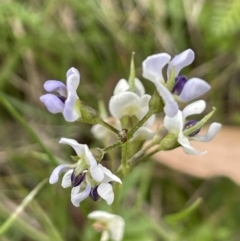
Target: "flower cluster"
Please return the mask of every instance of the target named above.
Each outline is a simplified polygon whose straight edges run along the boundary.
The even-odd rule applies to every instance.
[[[204,136],[199,134],[201,128],[209,119],[213,115],[215,108],[200,120],[188,119],[191,115],[202,114],[207,104],[203,99],[191,102],[208,92],[211,87],[205,80],[195,77],[189,79],[184,75],[179,75],[182,69],[192,63],[194,59],[194,53],[190,48],[172,58],[166,53],[155,54],[146,58],[142,63],[143,77],[154,83],[156,90],[152,95],[146,94],[142,82],[135,75],[132,60],[129,80],[120,79],[115,88],[109,102],[109,110],[110,116],[100,113],[81,101],[77,94],[77,90],[80,83],[80,74],[78,70],[72,67],[67,72],[66,85],[56,80],[48,80],[44,85],[46,92],[56,92],[56,95],[50,93],[42,95],[40,99],[51,113],[62,113],[65,120],[69,122],[77,121],[93,125],[91,131],[95,138],[99,139],[106,146],[102,148],[96,148],[90,149],[87,145],[79,143],[73,139],[61,138],[60,143],[70,145],[75,151],[77,155],[72,158],[75,162],[71,164],[61,164],[54,169],[49,179],[50,185],[58,182],[61,173],[65,172],[61,184],[63,188],[71,187],[71,201],[74,206],[78,207],[82,201],[89,197],[95,201],[103,198],[109,206],[114,200],[114,186],[113,182],[121,184],[120,178],[101,164],[104,154],[116,148],[121,148],[121,158],[116,154],[113,160],[117,166],[117,174],[123,177],[132,171],[136,165],[149,156],[149,148],[155,148],[151,155],[159,151],[170,150],[181,146],[186,154],[201,155],[206,151],[197,151],[190,145],[190,140],[195,140],[207,142],[211,140],[221,128],[221,124],[213,122]],[[103,234],[101,240],[111,239],[117,241],[123,240],[124,221],[120,216],[102,211],[96,211],[89,214],[88,218],[97,220],[94,227]],[[156,131],[151,129],[158,113],[164,113],[163,126]],[[180,110],[178,102],[190,103]],[[164,74],[163,69],[167,64],[167,70]],[[146,141],[151,144],[143,146]]]

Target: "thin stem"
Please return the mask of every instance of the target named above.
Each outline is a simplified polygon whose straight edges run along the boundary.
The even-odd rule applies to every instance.
[[[146,115],[140,120],[134,128],[129,131],[128,136],[128,140],[132,138],[135,132],[153,115],[154,114],[150,111],[148,111]]]
[[[106,122],[102,120],[101,121],[99,124],[105,127],[118,135],[119,131],[120,130],[118,130]]]
[[[111,150],[121,145],[121,142],[116,142],[116,143],[112,145],[102,149],[104,152],[105,153],[106,153]]]
[[[122,148],[122,161],[121,159],[122,166],[121,164],[122,168],[122,172],[124,176],[125,175],[127,171],[128,167],[127,158],[127,156],[128,142],[124,142],[126,143],[123,143]]]

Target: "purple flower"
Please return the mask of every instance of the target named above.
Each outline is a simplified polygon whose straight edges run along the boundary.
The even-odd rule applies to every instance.
[[[80,81],[80,75],[79,71],[75,68],[72,67],[67,71],[66,75],[67,79],[66,81],[66,85],[60,81],[54,80],[50,80],[46,81],[44,85],[44,89],[48,92],[52,92],[54,91],[58,93],[57,95],[51,94],[52,93],[45,94],[40,97],[40,100],[44,103],[48,110],[50,112],[54,114],[58,113],[62,113],[66,121],[71,122],[76,121],[81,116],[80,111],[78,107],[78,101],[79,99],[77,93],[77,89],[79,85]]]
[[[177,55],[171,60],[171,56],[166,53],[162,53],[153,55],[146,58],[143,62],[143,77],[153,82],[156,86],[160,83],[165,84],[165,81],[162,74],[162,70],[168,63],[167,74],[167,79],[173,76],[175,79],[175,84],[172,90],[174,94],[179,95],[178,99],[183,102],[188,102],[194,99],[199,97],[211,89],[210,85],[203,80],[199,78],[192,78],[188,80],[183,76],[177,76],[183,68],[189,65],[193,62],[195,55],[191,49],[188,49]]]

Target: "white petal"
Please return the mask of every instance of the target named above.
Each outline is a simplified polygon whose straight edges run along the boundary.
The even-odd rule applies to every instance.
[[[98,182],[102,182],[104,178],[104,174],[102,170],[99,166],[100,165],[95,164],[97,165],[91,165],[89,170],[90,170],[91,175],[94,180]]]
[[[182,113],[183,119],[184,119],[189,116],[196,114],[199,114],[203,112],[206,106],[206,102],[203,100],[199,100],[197,101],[192,103],[188,105],[183,109]]]
[[[110,237],[110,235],[108,231],[107,230],[103,230],[102,232],[100,241],[108,241]]]
[[[74,139],[62,138],[61,138],[59,142],[59,143],[63,144],[67,144],[71,146],[74,149],[78,156],[80,156],[84,154],[85,154],[85,146],[87,145],[80,144],[75,140]]]
[[[114,219],[109,224],[109,230],[111,237],[113,241],[121,241],[123,237],[124,231],[125,222],[124,222],[123,218],[117,215],[115,215]]]
[[[179,76],[178,75],[182,68],[183,68],[191,64],[193,61],[195,57],[195,56],[194,52],[190,49],[188,49],[175,56],[170,62],[168,66],[167,73],[169,78],[169,76],[171,71],[173,70],[175,76]]]
[[[135,93],[139,96],[141,97],[142,96],[145,94],[145,89],[141,81],[137,78],[135,78]]]
[[[143,77],[153,82],[153,83],[160,82],[164,82],[162,71],[163,67],[170,61],[171,57],[171,56],[166,53],[159,53],[161,54],[156,54],[148,57],[144,60],[142,64],[143,70]]]
[[[148,103],[146,102],[149,97],[145,97],[149,95],[145,95],[140,98],[137,94],[136,94],[132,92],[124,92],[116,95],[112,96],[109,102],[109,108],[111,115],[115,117],[116,118],[120,119],[124,116],[127,115],[131,116],[135,115],[138,119],[142,118],[144,114],[142,108],[143,108],[142,103],[143,101],[145,105],[145,109],[146,107],[147,109]]]
[[[154,123],[156,119],[156,115],[155,114],[151,116],[143,125],[143,126],[147,127],[151,127]]]
[[[123,236],[125,223],[123,219],[123,218],[118,215],[113,214],[103,211],[95,211],[91,213],[88,216],[89,219],[94,219],[100,222],[106,223],[108,229],[111,235],[111,239],[115,241],[121,241]]]
[[[91,131],[91,132],[95,138],[101,140],[107,137],[108,129],[106,129],[106,128],[99,124],[92,126]]]
[[[66,75],[67,79],[70,78],[71,74],[73,77],[74,75],[77,80],[80,79],[80,74],[78,70],[76,68],[72,67],[67,71]]]
[[[89,196],[91,189],[91,185],[87,184],[85,189],[84,190],[84,191],[77,193],[76,192],[78,189],[79,191],[79,186],[72,188],[71,199],[72,204],[76,207],[79,207],[80,206],[80,202],[87,198]]]
[[[64,164],[57,166],[53,171],[49,179],[49,183],[52,184],[56,183],[59,179],[59,176],[61,173],[70,169],[72,169],[72,166],[67,164]]]
[[[202,152],[200,152],[195,149],[191,146],[189,141],[187,137],[182,134],[184,133],[180,132],[178,137],[178,141],[179,143],[182,147],[185,153],[193,155],[202,155],[206,153],[206,151]]]
[[[177,114],[173,117],[168,117],[167,114],[164,118],[164,126],[169,132],[176,133],[174,132],[179,133],[181,130],[182,132],[183,127],[183,123],[182,112],[179,110]]]
[[[153,138],[154,134],[154,133],[151,129],[147,127],[141,126],[134,134],[132,139],[129,141],[140,140],[149,140]]]
[[[111,221],[114,217],[116,215],[107,212],[105,211],[94,211],[88,214],[88,216],[89,219],[94,219],[105,222]]]
[[[71,178],[72,174],[74,170],[72,169],[67,172],[65,174],[62,179],[62,184],[61,184],[63,188],[66,188],[71,186],[72,185]]]
[[[67,84],[66,82],[67,89],[68,95],[67,93],[67,98],[65,102],[65,107],[63,113],[63,115],[66,121],[72,122],[76,120],[80,117],[80,110],[77,110],[75,106],[76,105],[76,101],[79,99],[77,93],[77,89],[79,85],[80,81],[80,74],[78,70],[72,67],[72,68],[69,69],[66,75],[67,75]]]
[[[100,164],[98,164],[99,168],[101,168],[101,169],[104,174],[104,180],[103,178],[102,182],[106,182],[107,183],[113,181],[117,182],[121,184],[122,184],[122,182],[120,178],[119,178],[115,175],[108,169],[104,167]]]
[[[184,102],[188,102],[201,96],[211,89],[211,86],[205,81],[199,78],[190,78],[184,86],[182,91],[180,95],[179,94],[179,99]]]
[[[164,112],[167,116],[172,117],[176,115],[178,110],[178,105],[176,101],[174,100],[173,96],[170,92],[163,84],[159,83],[155,83],[155,85],[159,94],[162,98],[165,104],[164,108]]]
[[[213,139],[213,138],[218,132],[221,128],[222,125],[219,123],[214,122],[214,123],[211,124],[209,128],[207,133],[204,135],[196,135],[190,138],[191,139],[200,141],[205,142],[207,142]]]
[[[90,166],[96,166],[97,164],[97,162],[92,153],[89,149],[87,145],[84,145],[84,150],[86,161],[86,163]]]
[[[67,71],[66,75],[67,79],[66,84],[68,90],[71,89],[76,90],[78,87],[80,83],[80,74],[78,70],[76,68],[72,67]]]
[[[128,81],[124,79],[120,79],[115,87],[113,94],[115,95],[126,91],[129,90],[129,86],[130,87],[128,82],[126,82]]]
[[[98,186],[97,191],[100,197],[104,199],[107,203],[109,205],[111,205],[114,199],[114,195],[112,185],[108,183],[102,183]]]

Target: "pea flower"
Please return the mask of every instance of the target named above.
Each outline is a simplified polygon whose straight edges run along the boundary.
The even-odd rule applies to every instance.
[[[141,82],[136,77],[135,79],[135,92],[129,91],[130,87],[128,82],[124,79],[121,79],[117,84],[114,90],[114,94],[111,98],[109,102],[109,110],[112,116],[118,119],[120,119],[124,116],[128,115],[129,116],[136,116],[138,120],[142,119],[143,117],[148,111],[149,110],[148,105],[151,96],[147,94],[145,94],[145,90]],[[151,118],[150,120],[148,121],[152,122]],[[152,118],[155,118],[154,115]]]
[[[134,85],[134,90],[130,92],[130,86],[128,82],[124,79],[120,79],[116,86],[114,90],[114,94],[111,98],[109,104],[109,108],[111,115],[117,119],[121,120],[122,117],[127,116],[136,116],[138,120],[141,120],[146,114],[149,110],[149,106],[148,106],[151,96],[145,93],[144,87],[139,79],[135,78]],[[155,115],[152,115],[144,124],[144,125],[139,128],[137,132],[135,132],[132,141],[137,138],[143,139],[147,140],[152,138],[153,134],[152,130],[149,127],[153,124],[155,119]],[[99,135],[95,132],[103,128],[99,126],[92,129],[92,133],[96,136]],[[102,133],[104,132],[100,131]]]
[[[95,201],[101,197],[110,205],[114,199],[114,195],[113,191],[112,186],[109,182],[115,181],[121,183],[121,180],[111,172],[111,171],[99,164],[97,162],[87,145],[80,144],[76,141],[72,139],[63,138],[59,141],[61,143],[70,145],[76,152],[79,159],[76,164],[69,165],[67,164],[62,164],[55,168],[51,175],[49,180],[50,184],[54,184],[59,180],[59,176],[62,172],[67,171],[63,177],[61,184],[63,188],[72,187],[71,200],[74,206],[78,207],[81,201],[85,199],[89,196]]]
[[[205,101],[201,100],[200,100],[187,105],[183,110],[183,111],[178,110],[178,112],[174,117],[170,117],[166,115],[164,119],[164,125],[167,130],[171,133],[176,134],[178,142],[182,147],[185,153],[190,154],[197,155],[201,155],[207,153],[205,152],[200,152],[193,148],[190,144],[189,140],[196,140],[200,141],[207,142],[213,139],[213,138],[221,128],[221,124],[215,122],[211,124],[209,128],[207,133],[204,135],[198,135],[199,130],[189,136],[185,136],[183,132],[184,130],[185,129],[197,123],[197,121],[192,120],[187,122],[185,121],[187,117],[193,115],[202,113],[206,106],[206,105]]]
[[[79,99],[77,93],[77,89],[79,85],[80,81],[80,75],[79,71],[75,68],[71,67],[67,72],[66,75],[67,79],[66,81],[66,85],[60,81],[56,80],[50,80],[46,81],[44,85],[44,89],[48,92],[52,92],[54,91],[58,93],[57,95],[51,94],[52,93],[45,94],[40,97],[40,100],[44,103],[48,110],[50,112],[54,114],[58,113],[62,113],[66,121],[70,122],[74,122],[75,121],[79,118],[81,117],[80,111],[78,107],[78,101]]]
[[[124,222],[123,218],[118,215],[113,214],[103,211],[93,211],[95,212],[91,212],[88,216],[89,219],[93,219],[97,221],[93,224],[93,225],[96,231],[101,232],[102,232],[101,241],[108,241],[110,237],[112,241],[121,241],[123,237],[124,231],[125,222]]]
[[[162,73],[162,69],[168,64],[167,73],[167,79],[173,76],[175,79],[175,83],[173,89],[171,90],[173,94],[178,96],[178,100],[184,102],[188,102],[194,99],[199,97],[211,89],[210,85],[203,80],[195,77],[188,80],[185,76],[178,76],[181,70],[192,63],[195,57],[194,52],[190,49],[188,49],[177,55],[171,60],[171,56],[169,54],[165,53],[156,54],[148,57],[144,60],[142,64],[143,68],[143,77],[151,81],[156,85],[159,83],[166,84]]]

